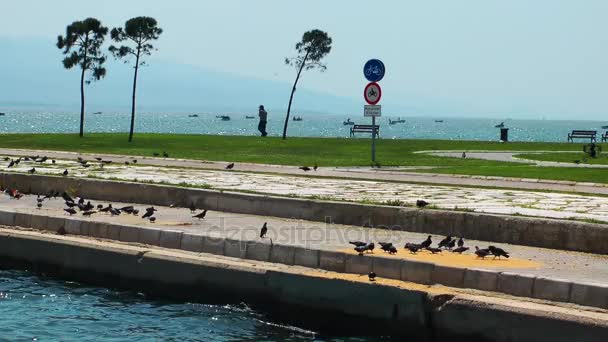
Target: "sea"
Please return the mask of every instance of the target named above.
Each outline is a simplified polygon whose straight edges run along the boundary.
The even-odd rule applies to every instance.
[[[370,341],[379,339],[342,336],[328,336],[300,327],[275,322],[264,314],[251,308],[246,303],[232,304],[171,301],[148,297],[145,293],[90,286],[76,282],[57,279],[25,270],[3,268],[0,272],[0,341],[93,341],[97,342],[124,341],[319,341]]]
[[[468,118],[385,116],[376,119],[380,129],[381,138],[390,139],[434,139],[496,141],[500,140],[500,125],[508,130],[509,141],[540,142],[565,142],[568,132],[576,129],[606,131],[602,126],[608,125],[608,121],[558,120],[544,120]],[[136,132],[191,134],[232,135],[257,135],[257,113],[232,113],[228,112],[216,113],[182,113],[143,112],[136,115]],[[0,133],[72,133],[79,131],[79,113],[40,111],[12,111],[0,116]],[[288,127],[288,135],[296,137],[349,137],[351,126],[343,124],[348,120],[357,124],[371,124],[371,118],[365,118],[360,115],[340,115],[295,113],[291,116],[301,117],[302,121],[290,121]],[[85,119],[85,132],[128,132],[130,123],[130,114],[115,112],[97,112],[97,114],[87,113]],[[267,130],[270,136],[280,136],[283,130],[284,120],[284,113],[270,111]],[[228,116],[229,120],[222,119],[221,116]],[[360,137],[369,137],[363,133]]]

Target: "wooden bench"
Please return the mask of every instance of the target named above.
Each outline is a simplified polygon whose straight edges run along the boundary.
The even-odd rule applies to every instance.
[[[603,142],[604,142],[608,140],[608,131],[606,131],[603,135],[602,133],[601,140]]]
[[[590,139],[591,142],[596,142],[596,139],[597,131],[583,130],[573,130],[572,132],[568,134],[568,138],[566,139],[570,142],[573,142],[573,139],[579,138],[586,139]]]
[[[378,139],[379,137],[379,125],[371,126],[373,125],[353,125],[350,129],[350,137],[354,137],[355,133],[371,133],[373,132]]]

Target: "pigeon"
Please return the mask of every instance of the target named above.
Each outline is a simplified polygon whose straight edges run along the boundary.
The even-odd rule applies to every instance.
[[[102,204],[98,204],[97,207],[97,208],[100,212],[102,208],[103,209],[104,208]]]
[[[461,254],[466,251],[470,249],[467,247],[459,247],[457,248],[452,250],[453,253],[456,253]]]
[[[198,218],[200,220],[204,218],[205,218],[206,214],[208,210],[205,209],[204,211],[198,214],[193,216],[193,218]]]
[[[154,215],[154,211],[146,211],[146,212],[142,217],[142,219],[145,219],[153,216]]]
[[[72,208],[68,208],[63,210],[68,213],[70,216],[74,214],[76,214],[76,210]]]
[[[454,248],[456,244],[456,240],[454,239],[452,240],[451,240],[448,244],[447,248],[451,250],[452,249]]]
[[[380,246],[381,246],[381,250],[383,250],[385,252],[389,252],[389,251],[393,246],[393,244],[389,242],[390,243],[384,242],[379,242]]]
[[[476,245],[475,247],[476,251],[475,252],[478,258],[484,258],[490,254],[490,251],[487,249],[479,249]]]
[[[37,169],[33,168],[29,170],[28,171],[29,174],[33,174],[37,171],[35,170]]]
[[[299,167],[299,169],[304,171],[307,172],[311,170],[311,168],[307,166],[301,166],[303,167]]]
[[[430,251],[432,254],[441,253],[442,251],[443,250],[439,248],[427,247],[426,250]]]
[[[388,251],[389,254],[394,255],[392,254],[397,254],[398,251],[396,247],[395,246],[391,246]]]
[[[88,216],[89,218],[92,214],[96,213],[96,211],[90,210],[89,211],[85,211],[82,213],[84,216]]]
[[[154,217],[150,217],[149,220],[152,224],[153,223],[156,221],[156,218]]]
[[[127,206],[125,207],[119,208],[120,211],[123,211],[127,213],[133,213],[134,209],[134,207],[132,206]]]
[[[133,159],[132,161],[135,165],[137,163],[137,159]]]
[[[268,230],[267,226],[267,222],[266,221],[261,229],[260,234],[260,238],[264,238],[266,235]]]
[[[110,210],[109,211],[112,216],[117,216],[121,214],[121,211],[116,208],[110,208]]]
[[[313,167],[313,170],[316,171],[317,171],[318,167],[319,166],[315,163]]]
[[[52,159],[52,164],[55,164],[56,162],[56,160]]]
[[[63,192],[62,197],[66,202],[74,202],[74,201],[71,197],[67,192]]]
[[[160,156],[159,155],[159,153],[155,152],[153,152],[153,156],[156,157]]]
[[[132,212],[133,215],[137,216],[139,214],[139,210],[138,209],[134,209]]]
[[[429,235],[426,240],[422,242],[419,246],[421,247],[419,248],[427,248],[431,246],[432,242],[432,237],[433,236]]]
[[[163,156],[164,158],[168,158],[169,156],[167,152],[163,151]]]
[[[363,255],[364,252],[367,251],[367,246],[365,245],[361,246],[357,246],[354,248],[356,252],[360,253],[359,254],[359,255]]]
[[[4,157],[4,161],[8,161],[11,159],[8,157]]]
[[[80,197],[82,198],[79,198],[78,203],[79,204],[83,205],[85,201],[84,198]]]
[[[232,163],[228,164],[225,168],[225,169],[229,170],[233,169],[235,165],[234,163]]]
[[[463,247],[464,245],[464,240],[461,236],[457,243],[458,247]]]
[[[95,157],[95,159],[101,162],[102,160],[103,159],[99,157]]]
[[[492,246],[489,246],[488,249],[493,256],[494,254],[494,258],[499,257],[497,258],[503,257],[508,258],[510,257],[509,253],[504,250],[503,249]]]
[[[147,212],[155,212],[159,210],[155,209],[153,206],[145,209]]]
[[[369,272],[368,277],[370,281],[375,281],[377,276],[375,272],[371,271],[373,272]]]
[[[123,163],[127,166],[128,166],[131,164],[127,161],[126,161]]]
[[[438,248],[447,248],[449,244],[452,240],[452,239],[451,235],[448,235],[448,236],[439,242],[438,246],[440,247]]]
[[[12,160],[11,160],[8,165],[7,167],[10,168],[14,166],[15,164],[16,163]]]
[[[423,208],[429,205],[429,203],[423,200],[417,200],[416,202],[416,206],[419,208]]]
[[[86,205],[83,206],[84,211],[90,211],[94,209],[94,206],[89,200]]]
[[[65,205],[69,207],[70,208],[72,208],[77,205],[73,202],[67,202],[66,200]]]
[[[67,176],[68,175],[68,171],[66,168],[63,173],[63,176]]]
[[[466,158],[466,152],[463,152],[462,154],[462,158]]]
[[[349,241],[349,244],[351,244],[357,247],[362,246],[366,246],[367,244],[366,242],[358,241]]]
[[[408,249],[412,254],[416,254],[420,249],[422,247],[419,245],[410,243],[406,243],[405,245],[405,249]]]
[[[102,205],[102,209],[98,210],[101,212],[110,212],[112,208],[112,205],[110,204],[108,204],[108,206],[104,208],[103,207]]]
[[[196,211],[196,207],[193,202],[192,202],[189,208],[192,214],[193,213]]]
[[[370,243],[366,245],[366,249],[373,254],[373,250],[375,249],[375,244],[372,242],[370,242]]]

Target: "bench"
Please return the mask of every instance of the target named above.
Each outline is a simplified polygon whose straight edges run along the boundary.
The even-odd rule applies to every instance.
[[[579,138],[586,139],[590,139],[591,142],[596,142],[596,137],[597,131],[583,130],[573,130],[572,132],[568,134],[568,138],[567,139],[569,142],[573,142],[573,139]]]
[[[370,125],[353,125],[350,129],[350,137],[354,137],[355,133],[373,133],[378,139],[379,137],[379,125],[374,125],[376,126]]]
[[[608,140],[608,131],[606,131],[603,135],[602,133],[601,140],[603,142],[604,142]]]

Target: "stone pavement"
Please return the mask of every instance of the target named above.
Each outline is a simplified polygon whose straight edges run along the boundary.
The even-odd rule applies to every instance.
[[[389,241],[401,248],[405,242],[420,242],[427,238],[425,234],[367,228],[279,218],[221,212],[209,212],[204,220],[193,219],[189,209],[181,208],[157,207],[158,211],[154,215],[158,220],[154,223],[133,215],[124,214],[117,216],[96,212],[91,218],[86,218],[80,214],[74,215],[79,219],[110,223],[132,225],[161,230],[180,231],[206,236],[227,238],[238,241],[260,241],[259,235],[260,229],[264,222],[268,223],[268,240],[272,239],[274,244],[289,245],[332,251],[341,251],[351,249],[348,241],[354,240],[369,241]],[[511,258],[507,260],[478,259],[469,252],[461,256],[455,256],[447,251],[436,256],[424,251],[414,255],[402,252],[394,258],[420,260],[450,266],[513,272],[535,276],[542,276],[580,282],[608,284],[608,256],[544,249],[540,248],[502,244],[498,245],[511,253]],[[45,201],[42,209],[36,209],[36,196],[25,196],[19,200],[10,199],[5,195],[0,195],[0,210],[58,217],[68,217],[63,210],[63,201],[59,198]],[[477,245],[484,248],[493,243],[467,240],[465,244],[473,249]],[[377,249],[375,255],[388,256]],[[134,204],[143,212],[146,206]],[[113,203],[115,207],[132,204]],[[435,245],[442,237],[434,236]],[[107,203],[93,202],[94,205]]]
[[[407,167],[374,169],[367,167],[320,167],[318,171],[305,173],[296,167],[291,166],[245,163],[237,163],[235,167],[236,171],[280,174],[285,175],[304,175],[318,177],[342,178],[381,181],[419,183],[477,187],[494,187],[527,190],[571,192],[608,195],[608,184],[581,182],[497,177],[441,174],[406,172],[410,170],[428,167]],[[75,160],[79,156],[89,160],[95,157],[100,157],[120,163],[137,159],[139,163],[154,166],[193,168],[213,170],[223,170],[229,162],[219,162],[166,158],[158,158],[138,156],[124,156],[109,154],[95,154],[71,152],[35,150],[28,150],[0,148],[0,156],[10,156],[39,155],[57,159]]]
[[[34,166],[39,174],[61,175],[66,168],[70,177],[94,177],[99,178],[205,187],[234,191],[251,192],[296,197],[394,204],[399,201],[404,205],[414,206],[417,199],[425,199],[437,208],[446,209],[468,210],[478,212],[546,217],[562,219],[588,219],[608,222],[608,197],[588,196],[561,193],[432,185],[409,183],[318,177],[302,177],[304,172],[300,171],[298,175],[247,172],[219,170],[152,166],[139,163],[135,166],[122,164],[117,161],[100,169],[98,162],[87,168],[83,168],[76,161],[57,159],[55,164],[48,162],[42,164],[23,161],[16,167],[6,169],[15,172],[26,172]],[[311,170],[307,175],[315,173]]]

